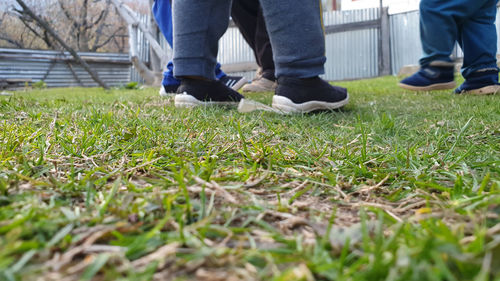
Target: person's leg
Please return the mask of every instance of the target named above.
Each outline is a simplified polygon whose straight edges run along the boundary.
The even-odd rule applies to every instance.
[[[265,20],[270,37],[273,51],[277,77],[284,76],[299,78],[305,78],[314,77],[324,73],[324,64],[326,60],[325,53],[325,42],[322,23],[321,12],[321,4],[319,0],[304,1],[302,0],[261,0]]]
[[[459,11],[464,8],[462,0],[422,0],[420,3],[420,34],[421,42],[424,54],[420,60],[420,64],[423,68],[435,61],[452,62],[450,56],[454,48],[458,35],[457,15],[464,13]]]
[[[173,44],[173,33],[171,0],[156,0],[154,3],[152,8],[153,14],[160,30],[168,43],[172,48]],[[174,77],[173,70],[173,63],[169,62],[166,67],[166,69],[163,74],[162,87],[160,90],[160,95],[165,97],[175,93],[180,83],[180,81]],[[220,80],[227,85],[235,89],[239,89],[245,84],[245,80],[243,77],[235,76],[228,76],[221,70],[221,66],[218,62],[216,65],[215,72],[216,79]]]
[[[467,5],[469,0],[422,0],[420,3],[420,38],[424,54],[420,60],[420,70],[416,73],[400,82],[399,86],[405,89],[417,91],[427,91],[452,89],[456,86],[454,74],[454,65],[450,57],[458,37],[459,29],[459,22],[467,16]],[[478,9],[472,5],[471,9]]]
[[[499,91],[498,80],[498,68],[496,63],[497,41],[497,37],[495,24],[496,14],[496,0],[486,0],[483,5],[477,12],[462,23],[459,30],[459,43],[464,53],[464,60],[462,70],[462,74],[466,80],[460,87],[456,89],[456,93],[461,93],[468,92],[478,94],[491,94]]]
[[[261,76],[268,80],[273,81],[275,80],[275,63],[274,63],[272,47],[266,25],[262,9],[260,7],[257,16],[257,22],[255,38],[255,51],[260,62],[261,72],[262,70]]]
[[[172,48],[173,44],[173,36],[172,15],[171,0],[155,0],[152,8],[152,12],[159,28],[168,43]]]
[[[233,0],[233,3],[231,13],[233,20],[243,36],[245,40],[253,50],[259,70],[254,80],[249,84],[247,84],[242,88],[243,92],[258,92],[273,91],[275,88],[275,70],[272,49],[268,33],[266,27],[262,10],[259,1],[253,0]]]
[[[174,1],[173,6],[174,11],[173,15],[174,25],[174,56],[173,61],[175,66],[174,73],[176,77],[194,76],[201,77],[210,80],[216,80],[215,73],[216,60],[218,49],[218,41],[227,29],[229,18],[230,0],[207,0],[203,1],[191,0],[183,0],[181,1]]]
[[[267,77],[274,80],[274,63],[272,49],[263,14],[259,1],[251,0],[234,0],[231,12],[233,20],[247,42],[253,50],[257,63],[262,69],[262,73],[271,73],[272,77]]]
[[[171,0],[155,0],[152,8],[152,12],[156,22],[162,34],[165,38],[168,44],[172,47],[173,45],[172,12],[171,5]],[[181,82],[175,78],[173,74],[173,65],[171,61],[167,64],[164,74],[163,72],[162,86],[159,92],[160,96],[166,97],[175,93],[177,89]]]
[[[244,97],[223,84],[220,80],[216,80],[215,72],[218,47],[218,41],[227,29],[229,19],[231,0],[183,0],[173,2],[174,40],[174,73],[176,78],[181,78],[181,84],[178,89],[174,104],[179,107],[190,107],[200,105],[221,104],[238,102]]]
[[[255,48],[255,36],[257,28],[257,15],[259,11],[260,6],[259,1],[255,0],[233,0],[231,11],[231,16],[235,24],[238,28],[243,37],[254,53],[255,58],[258,65],[261,66],[260,60]]]
[[[175,94],[180,84],[180,80],[176,79],[173,74],[173,64],[171,61],[167,63],[166,69],[163,74],[162,85],[162,86],[159,93],[161,97],[167,97],[171,95]]]
[[[215,67],[215,78],[219,80],[223,78],[228,75],[226,73],[222,71],[220,63],[217,63]]]
[[[454,80],[454,65],[450,57],[456,42],[458,34],[458,28],[455,15],[457,7],[452,6],[458,3],[458,1],[452,0],[421,0],[420,5],[420,36],[423,52],[423,56],[420,60],[420,70],[416,73],[400,82],[399,86],[405,89],[419,91],[426,91],[452,89],[457,86]]]
[[[307,112],[322,109],[335,109],[347,104],[349,98],[346,89],[332,86],[320,79],[319,75],[324,73],[325,53],[325,43],[320,1],[286,0],[261,0],[264,15],[273,50],[278,84],[273,101],[273,107],[288,113],[293,112]]]
[[[454,79],[454,66],[450,56],[458,39],[460,26],[465,20],[479,10],[485,1],[490,0],[422,0],[420,3],[420,34],[424,56],[419,60],[421,68],[419,72],[401,81],[400,86],[405,89],[425,91],[451,89],[456,86]]]

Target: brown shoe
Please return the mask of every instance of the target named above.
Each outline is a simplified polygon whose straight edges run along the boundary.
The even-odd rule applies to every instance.
[[[270,80],[263,77],[254,80],[250,83],[242,87],[242,91],[245,92],[271,92],[275,90],[276,88],[276,82]]]

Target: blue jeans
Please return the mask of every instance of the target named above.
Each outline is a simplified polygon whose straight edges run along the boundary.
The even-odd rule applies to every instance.
[[[496,11],[497,13],[496,4],[498,0],[422,0],[420,4],[420,32],[424,55],[419,64],[424,67],[434,61],[451,61],[450,56],[457,40],[464,53],[464,61],[462,69],[462,75],[466,78],[476,71],[484,69],[498,69],[496,63],[497,41],[497,35],[495,25]]]
[[[165,38],[168,44],[173,48],[173,34],[172,13],[171,0],[155,0],[152,8],[153,14],[160,30]],[[174,77],[173,65],[172,61],[169,61],[166,67],[166,70],[163,75],[162,85],[169,86],[176,86],[180,85],[180,81]],[[215,69],[215,75],[217,79],[225,77],[226,75],[221,69],[220,63],[217,63]]]
[[[276,77],[285,76],[300,78],[314,77],[324,73],[325,53],[325,45],[321,15],[320,0],[260,0],[274,55]],[[231,0],[182,0],[173,2],[174,34],[174,52],[175,76],[201,76],[214,80],[214,71],[218,49],[218,40],[222,37],[228,26],[231,4]]]

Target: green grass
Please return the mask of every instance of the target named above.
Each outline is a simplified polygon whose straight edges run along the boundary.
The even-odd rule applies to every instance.
[[[0,97],[0,280],[345,280],[500,280],[500,97],[455,96],[446,92],[424,93],[405,92],[396,87],[397,77],[338,83],[348,88],[351,94],[351,103],[341,111],[287,116],[264,112],[245,114],[226,108],[175,109],[171,100],[158,98],[156,89],[103,91],[98,89],[50,89],[22,92]],[[251,98],[270,104],[272,95],[264,92]]]

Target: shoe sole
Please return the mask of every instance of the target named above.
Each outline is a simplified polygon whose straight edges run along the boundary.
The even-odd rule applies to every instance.
[[[272,107],[282,112],[287,114],[292,113],[306,113],[318,110],[331,110],[340,108],[346,105],[349,101],[349,94],[344,100],[337,102],[333,102],[311,101],[307,102],[298,104],[294,102],[288,98],[281,96],[273,95]]]
[[[165,98],[174,96],[176,94],[174,93],[167,93],[163,87],[161,87],[159,93],[160,96]]]
[[[201,101],[190,95],[189,94],[183,93],[184,94],[179,94],[175,95],[174,102],[175,107],[180,108],[191,108],[201,106],[238,106],[239,102],[225,102],[205,101]]]
[[[426,91],[445,90],[453,89],[456,87],[456,83],[457,82],[453,81],[452,82],[440,83],[433,84],[428,86],[413,86],[401,83],[398,84],[398,86],[404,89],[415,91]]]
[[[500,85],[492,85],[488,86],[477,89],[465,91],[463,91],[460,93],[458,94],[477,95],[494,95],[498,93],[500,93]]]

